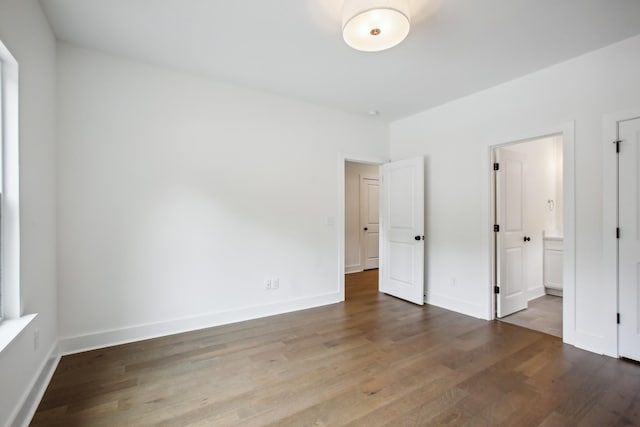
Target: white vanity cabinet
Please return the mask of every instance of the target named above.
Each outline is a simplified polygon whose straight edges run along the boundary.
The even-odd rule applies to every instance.
[[[553,237],[549,236],[544,238],[543,249],[543,274],[545,290],[546,293],[551,295],[562,296],[563,282],[563,237]]]

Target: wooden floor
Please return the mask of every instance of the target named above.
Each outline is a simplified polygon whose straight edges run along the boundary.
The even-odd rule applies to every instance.
[[[33,420],[32,426],[274,426],[415,426],[419,425],[492,426],[616,426],[640,424],[640,366],[562,345],[561,339],[499,321],[487,322],[429,306],[419,307],[376,292],[376,271],[348,275],[346,303],[63,357]]]
[[[553,335],[558,337],[562,337],[562,297],[548,295],[544,295],[528,302],[528,308],[501,319],[502,321]]]

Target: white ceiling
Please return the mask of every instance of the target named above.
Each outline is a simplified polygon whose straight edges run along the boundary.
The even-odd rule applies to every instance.
[[[341,37],[341,0],[40,0],[59,40],[74,44],[280,94],[341,110],[362,114],[379,109],[381,119],[391,121],[521,76],[640,33],[640,0],[412,0],[412,29],[406,40],[395,48],[377,53],[358,52],[346,46]]]

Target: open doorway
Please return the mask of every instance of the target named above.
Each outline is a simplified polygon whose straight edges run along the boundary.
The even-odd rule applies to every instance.
[[[355,293],[378,290],[378,275],[380,247],[379,201],[380,189],[380,173],[378,165],[349,161],[345,161],[345,226],[344,230],[345,252],[345,300]]]
[[[561,134],[494,147],[493,152],[494,187],[493,198],[495,248],[493,259],[497,319],[560,337],[562,336],[564,223],[563,218],[563,142]]]
[[[345,164],[345,273],[354,273],[379,268],[379,166],[348,161]]]

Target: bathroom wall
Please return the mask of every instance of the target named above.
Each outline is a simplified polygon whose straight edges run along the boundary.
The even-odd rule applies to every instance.
[[[555,165],[556,177],[555,181],[556,183],[556,189],[555,208],[554,212],[556,217],[556,229],[559,236],[564,236],[564,222],[562,216],[564,211],[563,176],[564,176],[563,169],[563,143],[561,138],[555,138],[554,144],[556,153],[555,152],[556,167]]]

